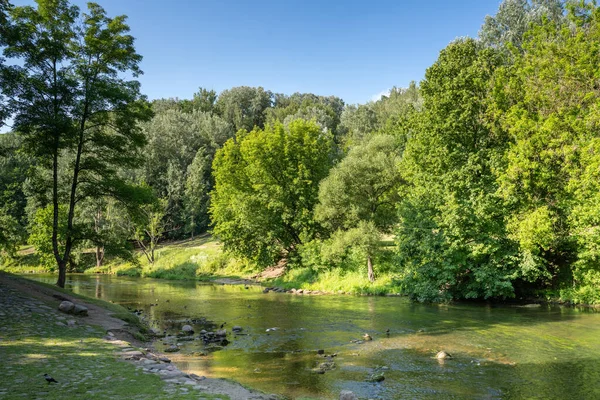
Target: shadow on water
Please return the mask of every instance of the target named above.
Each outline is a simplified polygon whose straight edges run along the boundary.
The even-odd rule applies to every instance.
[[[589,310],[554,306],[529,307],[477,304],[428,305],[411,303],[407,299],[394,297],[304,296],[270,293],[264,295],[259,287],[222,285],[107,276],[73,275],[67,283],[73,291],[122,304],[133,309],[140,309],[153,327],[175,333],[187,322],[197,331],[224,326],[228,331],[229,345],[222,350],[199,356],[205,347],[201,340],[182,343],[181,352],[174,355],[174,361],[185,370],[209,376],[230,378],[258,389],[292,397],[335,398],[341,389],[349,389],[364,397],[385,399],[412,398],[597,398],[600,351],[600,313]],[[316,353],[321,348],[328,354],[336,353],[334,369],[317,375],[314,370],[324,359]],[[385,367],[385,382],[369,383],[364,380],[379,367]],[[441,349],[455,356],[442,365],[433,357]],[[243,328],[242,334],[235,335],[230,331],[235,324]],[[366,332],[373,341],[358,342]]]

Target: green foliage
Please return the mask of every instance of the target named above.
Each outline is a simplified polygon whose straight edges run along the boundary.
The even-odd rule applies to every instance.
[[[315,122],[296,120],[289,124],[287,129],[280,123],[267,127],[263,130],[257,128],[250,132],[239,131],[235,140],[231,139],[217,152],[213,166],[215,189],[212,194],[211,213],[215,233],[234,254],[250,259],[263,266],[271,264],[287,254],[294,251],[297,246],[313,238],[319,227],[314,221],[313,210],[317,200],[319,182],[326,176],[333,161],[331,134],[323,132]]]
[[[521,48],[526,33],[532,25],[537,25],[541,23],[544,18],[555,23],[559,23],[564,20],[564,0],[503,0],[495,16],[486,16],[485,21],[479,33],[480,40],[487,46],[500,47],[511,45],[517,48]]]
[[[139,164],[139,149],[146,141],[136,122],[150,118],[151,111],[140,91],[140,82],[124,79],[121,75],[139,76],[141,56],[134,49],[134,38],[130,35],[125,15],[109,18],[100,6],[89,2],[87,13],[82,13],[66,0],[37,0],[37,8],[29,6],[8,8],[8,22],[0,26],[0,44],[3,48],[3,55],[12,63],[0,66],[0,90],[3,94],[8,113],[14,120],[13,127],[24,139],[25,147],[41,166],[52,171],[51,178],[44,183],[52,192],[53,222],[52,246],[59,271],[58,286],[64,286],[66,265],[74,244],[84,230],[77,226],[76,205],[85,198],[107,196],[119,198],[122,194],[120,188],[129,189],[116,168],[133,168]],[[59,204],[68,204],[64,247],[60,253],[57,237],[59,226]],[[65,198],[59,191],[59,183],[67,179],[69,189]],[[64,169],[59,168],[62,160],[68,160]]]
[[[250,131],[256,127],[263,128],[266,120],[265,110],[272,105],[272,92],[266,91],[261,87],[256,88],[243,86],[223,91],[219,95],[215,105],[216,113],[233,126],[236,131],[243,129]]]
[[[597,183],[598,143],[595,132],[599,120],[598,93],[595,82],[600,71],[596,58],[600,51],[598,41],[600,37],[599,12],[595,6],[589,4],[569,14],[570,22],[560,25],[547,21],[531,29],[522,46],[524,52],[515,54],[515,63],[499,70],[496,77],[494,97],[496,114],[502,114],[502,128],[508,131],[513,141],[507,154],[507,167],[498,173],[499,192],[509,208],[508,222],[509,234],[519,242],[524,276],[530,279],[537,279],[543,284],[568,283],[572,275],[599,268],[596,252],[598,245],[596,206],[599,187]]]
[[[43,208],[38,209],[33,220],[30,225],[30,235],[28,240],[29,244],[33,245],[39,258],[39,263],[50,271],[56,270],[56,260],[54,255],[52,239],[53,231],[53,209],[50,205]],[[59,228],[57,232],[57,238],[60,252],[64,248],[67,226],[66,222],[67,210],[66,206],[62,205],[59,209]]]
[[[455,298],[482,298],[512,296],[513,290],[511,283],[515,263],[512,243],[506,236],[502,203],[496,194],[497,186],[492,170],[502,166],[502,157],[507,137],[491,132],[484,122],[489,81],[499,60],[494,51],[483,49],[475,40],[467,39],[454,42],[441,52],[435,64],[427,70],[421,89],[424,100],[423,112],[415,122],[417,133],[408,141],[402,164],[402,171],[409,184],[400,207],[400,223],[396,232],[399,256],[404,269],[403,284],[406,293],[419,300],[445,301]]]
[[[399,199],[398,192],[401,181],[398,165],[400,158],[400,150],[394,138],[390,136],[373,136],[366,142],[352,148],[346,157],[330,171],[329,176],[321,182],[319,190],[319,203],[315,212],[316,219],[333,234],[322,249],[324,261],[339,265],[343,260],[350,249],[361,252],[369,267],[369,275],[373,277],[372,260],[378,250],[381,235],[389,231],[397,219],[396,206]]]
[[[206,112],[193,110],[186,112],[173,108],[168,108],[156,114],[152,120],[143,124],[142,129],[148,141],[144,151],[145,155],[144,164],[139,178],[154,190],[155,196],[167,200],[165,217],[169,221],[169,238],[181,238],[186,233],[194,234],[204,231],[208,225],[208,193],[212,190],[213,180],[210,172],[213,157],[216,151],[228,139],[233,136],[232,126],[219,117]]]

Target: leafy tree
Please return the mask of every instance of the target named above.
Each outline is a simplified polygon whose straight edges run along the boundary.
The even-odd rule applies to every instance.
[[[25,154],[21,149],[22,141],[20,137],[13,133],[0,134],[0,252],[5,252],[10,255],[14,255],[17,245],[23,241],[25,237],[25,228],[27,224],[26,207],[27,200],[23,189],[23,185],[27,177],[28,172],[34,163],[32,159]]]
[[[213,156],[207,153],[206,149],[201,148],[196,154],[192,163],[188,166],[187,177],[185,184],[184,201],[187,218],[189,221],[189,231],[193,240],[195,231],[201,231],[207,228],[209,224],[208,209],[210,200],[209,195],[214,185],[211,173],[211,169]]]
[[[375,277],[372,260],[377,250],[380,238],[383,233],[389,233],[397,220],[396,205],[399,199],[398,191],[401,181],[398,165],[400,158],[400,150],[395,139],[390,136],[374,136],[362,145],[353,147],[345,158],[331,170],[329,176],[321,182],[319,190],[319,202],[315,213],[317,220],[334,233],[333,247],[343,248],[358,247],[364,252],[367,263],[369,280],[374,281]]]
[[[514,244],[507,238],[502,201],[496,193],[498,188],[493,171],[502,168],[502,157],[509,142],[504,131],[492,131],[485,118],[488,111],[487,101],[491,77],[500,61],[499,55],[492,49],[485,49],[473,39],[462,39],[452,43],[441,52],[437,61],[427,70],[425,79],[421,84],[421,93],[424,99],[423,111],[413,123],[417,133],[408,140],[401,168],[408,185],[400,205],[400,223],[396,232],[398,251],[404,270],[405,291],[415,299],[440,301],[456,298],[500,297],[513,295],[512,279],[514,272]]]
[[[596,131],[599,117],[597,77],[600,72],[596,57],[600,49],[600,12],[595,5],[588,4],[576,9],[572,7],[569,16],[570,22],[560,26],[548,21],[532,29],[523,44],[521,53],[516,54],[514,64],[501,69],[496,73],[495,92],[495,113],[502,115],[502,128],[507,130],[513,140],[507,154],[507,167],[498,173],[499,192],[509,208],[508,227],[510,236],[519,243],[522,275],[529,280],[537,281],[539,285],[569,281],[572,269],[581,271],[600,270],[596,253],[598,245],[596,206],[598,198],[597,170],[599,149]]]
[[[181,103],[181,110],[185,112],[190,112],[197,111],[209,113],[214,111],[216,103],[217,97],[217,93],[213,90],[208,90],[204,88],[199,88],[198,92],[194,94],[192,100],[183,100]]]
[[[116,167],[133,168],[139,163],[138,149],[146,142],[136,123],[151,117],[151,111],[141,95],[138,82],[125,80],[120,74],[138,76],[141,72],[138,65],[142,58],[134,50],[134,38],[129,35],[124,16],[109,18],[101,7],[94,3],[88,3],[88,12],[81,14],[78,8],[69,4],[66,0],[37,0],[37,8],[27,6],[9,8],[9,23],[2,25],[0,32],[0,45],[4,47],[4,56],[15,62],[11,65],[3,65],[0,70],[0,91],[6,96],[8,107],[14,118],[14,129],[24,137],[27,149],[52,171],[52,197],[53,219],[52,245],[59,272],[57,285],[64,288],[66,268],[73,247],[79,239],[75,212],[78,204],[83,198],[107,195],[119,197],[127,186],[117,173]],[[59,198],[59,160],[68,158],[69,193],[66,199]],[[63,201],[67,206],[64,248],[58,243],[60,205]]]
[[[210,208],[215,234],[221,238],[226,248],[241,256],[255,261],[262,266],[268,265],[296,250],[297,246],[313,238],[319,227],[314,221],[313,210],[318,198],[318,184],[326,176],[333,161],[332,152],[332,134],[323,132],[317,124],[299,119],[289,124],[286,128],[280,123],[260,129],[256,128],[250,132],[238,131],[235,140],[231,139],[217,152],[213,165],[215,184]]]
[[[82,205],[80,209],[82,220],[86,220],[91,218],[89,225],[90,232],[86,235],[90,244],[95,248],[96,266],[99,267],[103,265],[107,256],[114,257],[118,257],[125,260],[133,260],[133,249],[129,241],[131,235],[128,222],[129,216],[125,206],[111,198],[97,198],[95,199],[87,199]]]
[[[41,265],[51,271],[56,270],[56,260],[54,254],[54,245],[53,241],[54,231],[54,211],[52,205],[37,209],[35,215],[30,224],[30,234],[28,242],[35,247],[36,252],[39,257]],[[67,209],[64,205],[60,205],[59,210],[59,228],[56,234],[56,240],[59,246],[59,250],[63,250],[66,243],[67,217]]]
[[[181,237],[184,232],[190,232],[183,227],[192,227],[195,232],[206,228],[208,199],[207,194],[212,189],[211,164],[216,150],[221,147],[226,140],[233,136],[232,126],[216,115],[199,111],[185,112],[175,109],[168,109],[156,114],[152,120],[141,125],[148,142],[144,150],[145,157],[140,179],[152,188],[156,196],[168,200],[165,217],[169,219],[172,225],[169,235],[175,238]]]
[[[295,93],[290,96],[279,94],[274,94],[274,107],[266,109],[267,123],[283,122],[285,124],[300,118],[307,120],[315,119],[323,128],[331,132],[336,136],[337,130],[344,107],[344,102],[340,98],[333,96],[319,96],[309,93]]]
[[[503,0],[495,16],[486,16],[485,21],[479,33],[479,37],[486,46],[491,46],[500,48],[509,44],[517,48],[521,48],[526,33],[531,26],[541,24],[544,18],[555,23],[559,23],[564,21],[564,0]]]
[[[272,92],[266,91],[261,87],[256,88],[243,86],[223,91],[219,95],[215,105],[216,113],[233,126],[236,131],[242,129],[249,131],[256,127],[263,128],[266,120],[265,110],[272,106]]]
[[[135,240],[150,264],[153,264],[155,260],[155,252],[159,242],[168,228],[168,223],[164,216],[166,216],[167,202],[163,199],[143,206],[137,209],[134,215],[133,236]]]

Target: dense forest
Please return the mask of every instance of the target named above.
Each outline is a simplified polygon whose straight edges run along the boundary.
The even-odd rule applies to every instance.
[[[458,38],[444,48],[421,82],[394,88],[379,100],[357,105],[345,104],[341,98],[308,93],[280,94],[258,87],[236,87],[220,92],[200,88],[192,99],[147,99],[139,90],[140,60],[124,16],[111,17],[97,4],[82,12],[64,0],[37,0],[37,7],[16,7],[0,0],[0,119],[12,130],[0,136],[0,251],[4,263],[19,262],[21,246],[33,245],[42,265],[59,273],[58,285],[64,285],[65,271],[86,269],[116,259],[154,263],[159,243],[190,238],[208,231],[221,241],[228,255],[260,269],[283,263],[291,274],[295,269],[360,273],[372,283],[386,276],[394,287],[417,301],[448,301],[454,299],[501,299],[547,293],[576,302],[600,303],[600,8],[591,2],[550,0],[504,0],[495,15],[485,18],[478,38]]]

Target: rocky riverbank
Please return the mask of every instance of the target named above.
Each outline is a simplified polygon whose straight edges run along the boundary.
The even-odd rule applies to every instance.
[[[52,288],[0,272],[0,357],[3,363],[3,383],[0,389],[0,398],[61,399],[68,398],[187,399],[218,398],[236,400],[254,399],[259,400],[272,400],[278,397],[252,391],[238,384],[224,380],[207,378],[183,372],[173,365],[167,357],[151,352],[140,340],[135,327],[113,316],[114,313],[100,305]],[[79,309],[86,308],[89,314],[59,311],[59,304],[66,301],[75,303]],[[53,377],[57,382],[45,382],[44,373]]]

